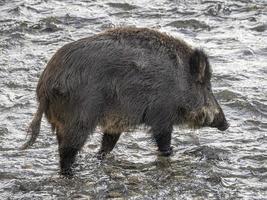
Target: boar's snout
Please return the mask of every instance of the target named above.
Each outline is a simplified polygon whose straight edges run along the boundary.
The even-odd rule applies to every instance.
[[[220,108],[220,112],[217,114],[215,116],[213,121],[210,125],[211,127],[215,127],[221,131],[224,131],[228,129],[230,125],[229,124],[226,119],[222,110]]]
[[[223,126],[217,128],[220,129],[218,130],[224,131],[228,129],[230,125],[228,122],[225,122]]]
[[[211,113],[215,114],[213,116],[213,120],[211,120],[210,127],[214,127],[220,130],[220,131],[224,131],[228,129],[230,125],[229,124],[226,119],[223,111],[221,107],[217,101],[213,94],[211,94],[209,100],[210,100],[210,104],[208,104],[208,106],[213,112]]]
[[[220,131],[224,131],[228,129],[230,125],[229,124],[226,120],[221,124],[217,125],[216,128],[218,128]]]

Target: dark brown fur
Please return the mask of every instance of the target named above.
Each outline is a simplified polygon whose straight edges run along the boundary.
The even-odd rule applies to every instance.
[[[112,150],[119,138],[122,132],[129,131],[142,124],[150,128],[161,154],[167,156],[172,153],[171,142],[172,125],[186,123],[191,124],[195,127],[210,126],[225,130],[228,126],[223,113],[212,92],[210,83],[211,69],[207,56],[202,50],[194,49],[183,41],[157,31],[145,28],[128,28],[112,29],[102,33],[67,44],[58,50],[48,63],[38,82],[37,91],[37,96],[39,103],[37,113],[30,126],[31,136],[29,142],[23,147],[27,148],[34,143],[39,133],[40,124],[43,112],[56,132],[59,146],[61,173],[66,174],[70,173],[71,167],[77,153],[82,147],[88,137],[95,129],[99,125],[104,133],[99,154],[104,155]]]

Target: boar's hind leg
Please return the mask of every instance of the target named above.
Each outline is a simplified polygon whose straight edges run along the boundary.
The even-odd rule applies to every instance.
[[[117,134],[111,133],[104,133],[102,138],[101,147],[98,153],[98,156],[96,156],[100,159],[103,159],[106,155],[108,153],[112,151],[116,144],[121,134],[122,133],[115,133]]]
[[[64,175],[72,175],[72,171],[71,168],[77,154],[84,144],[87,138],[90,131],[85,128],[80,126],[81,125],[76,125],[78,126],[69,127],[65,129],[63,135],[62,133],[62,137],[58,137],[59,146],[60,162],[61,174]]]

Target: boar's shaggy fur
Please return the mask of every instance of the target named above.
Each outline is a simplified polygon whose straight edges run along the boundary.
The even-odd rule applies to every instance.
[[[37,95],[39,103],[37,112],[29,128],[31,136],[24,149],[33,144],[39,133],[41,119],[44,112],[48,121],[56,131],[59,146],[61,174],[69,174],[77,153],[83,146],[89,134],[93,133],[96,126],[100,126],[103,132],[102,144],[99,154],[103,156],[113,149],[122,132],[129,131],[141,124],[149,126],[161,154],[167,156],[172,153],[171,142],[171,136],[173,125],[187,123],[194,127],[212,126],[224,131],[228,126],[223,113],[212,93],[210,84],[211,68],[207,56],[202,50],[194,49],[181,40],[172,37],[154,30],[143,28],[115,28],[102,33],[67,44],[58,50],[47,65],[39,80],[37,88]]]

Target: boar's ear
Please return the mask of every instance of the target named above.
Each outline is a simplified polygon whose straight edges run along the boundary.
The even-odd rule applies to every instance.
[[[196,49],[195,49],[190,58],[189,62],[190,68],[190,72],[193,76],[197,82],[203,83],[205,80],[206,73],[209,69],[207,68],[209,67],[208,60],[206,54],[202,51],[204,50]]]

